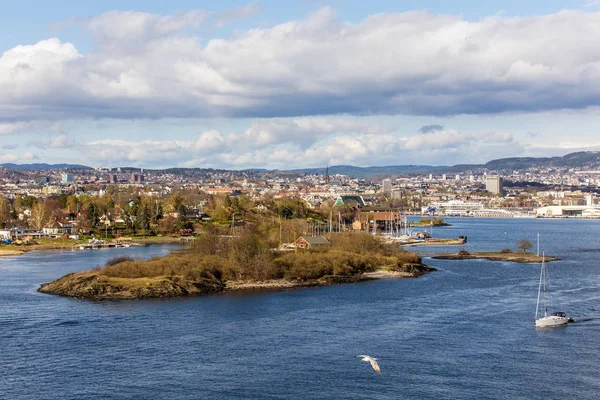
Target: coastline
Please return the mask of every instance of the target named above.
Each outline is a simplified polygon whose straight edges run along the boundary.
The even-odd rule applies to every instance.
[[[400,242],[401,245],[405,247],[433,246],[459,245],[467,243],[467,238],[426,238],[428,239],[417,241],[413,241],[405,243]]]
[[[79,245],[88,243],[84,241],[74,241],[66,243],[63,241],[57,241],[55,242],[50,241],[42,243],[0,246],[0,257],[5,256],[18,256],[34,250],[52,250],[67,251],[74,250]],[[132,238],[121,238],[120,240],[126,241],[128,243],[134,243],[139,246],[145,246],[161,244],[185,244],[180,237],[162,236],[153,237]]]
[[[27,251],[25,250],[0,247],[0,257],[7,256],[5,257],[12,256],[16,256],[24,254]]]
[[[100,275],[97,271],[80,272],[68,274],[52,282],[41,284],[38,292],[82,299],[95,300],[121,300],[162,299],[188,297],[215,294],[241,293],[255,291],[276,291],[300,288],[350,283],[357,283],[365,281],[383,279],[415,278],[434,271],[434,268],[422,264],[406,265],[403,271],[386,270],[382,269],[357,275],[329,275],[315,280],[299,281],[293,281],[282,279],[259,281],[220,281],[212,279],[190,280],[178,276],[170,277],[134,278],[113,278]]]
[[[431,256],[432,259],[449,260],[460,260],[483,259],[494,261],[500,261],[522,263],[538,263],[542,262],[542,256],[537,256],[536,254],[526,253],[511,253],[489,252],[473,252],[468,254],[450,253],[440,253]],[[560,258],[553,256],[544,256],[544,260],[548,262],[560,260]]]

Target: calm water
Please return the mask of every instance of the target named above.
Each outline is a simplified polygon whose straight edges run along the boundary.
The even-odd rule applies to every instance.
[[[69,272],[88,269],[120,254],[144,258],[169,252],[168,246],[82,252],[33,252],[20,257],[0,258],[0,398],[13,399],[443,399],[538,399],[561,398],[597,399],[600,392],[600,272],[600,221],[544,220],[448,219],[454,226],[434,229],[435,237],[469,236],[466,250],[497,250],[514,246],[524,236],[534,243],[539,230],[545,252],[564,259],[549,264],[553,302],[582,322],[551,330],[536,330],[533,326],[539,265],[478,261],[426,261],[440,270],[419,279],[392,280],[272,293],[215,296],[177,300],[113,302],[83,301],[36,293],[37,286]],[[379,358],[381,377],[356,357],[365,353]]]

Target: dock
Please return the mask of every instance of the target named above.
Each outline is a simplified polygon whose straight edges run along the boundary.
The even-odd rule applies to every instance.
[[[114,242],[108,242],[101,240],[93,240],[88,243],[74,244],[73,248],[77,250],[90,250],[112,248],[126,248],[134,246],[143,246],[138,243],[123,243],[118,241]]]

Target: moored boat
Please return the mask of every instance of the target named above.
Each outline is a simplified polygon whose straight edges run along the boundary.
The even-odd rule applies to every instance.
[[[545,328],[551,327],[566,326],[570,320],[563,311],[548,312],[547,290],[546,277],[547,274],[545,261],[543,254],[540,276],[536,309],[535,324],[536,327]],[[542,305],[542,311],[540,308]]]

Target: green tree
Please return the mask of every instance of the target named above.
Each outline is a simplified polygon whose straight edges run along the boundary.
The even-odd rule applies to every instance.
[[[149,233],[150,227],[152,220],[153,214],[153,210],[154,206],[151,199],[147,197],[142,198],[137,208],[136,219],[136,224],[138,229],[142,230],[143,234],[145,235]]]
[[[171,213],[173,212],[177,212],[180,206],[184,203],[183,198],[180,193],[174,193],[167,199],[166,206],[167,212]]]
[[[4,198],[5,197],[0,196],[0,226],[5,223],[9,221],[11,218],[11,208],[8,199]]]
[[[65,208],[70,212],[77,212],[79,209],[79,204],[80,202],[77,196],[72,195],[67,197],[65,204]]]
[[[178,219],[182,224],[186,222],[186,208],[184,204],[182,203],[180,203],[178,207],[176,212],[178,213]]]
[[[32,196],[19,196],[15,198],[13,206],[16,212],[21,212],[27,209],[31,209],[35,203],[36,202],[36,198]]]
[[[92,202],[91,201],[87,207],[86,212],[87,219],[89,222],[91,228],[95,227],[98,224],[99,220],[99,211],[96,205]]]
[[[157,201],[156,204],[152,219],[154,223],[158,223],[164,217],[163,212],[163,205],[161,201]]]

